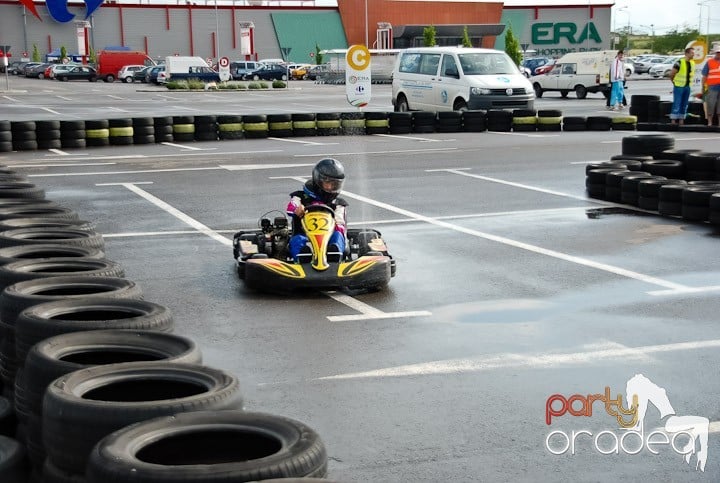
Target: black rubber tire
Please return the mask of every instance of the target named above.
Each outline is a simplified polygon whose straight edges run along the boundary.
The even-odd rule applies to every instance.
[[[85,129],[88,130],[109,129],[110,125],[109,120],[105,119],[99,120],[85,120]]]
[[[4,483],[26,483],[28,480],[28,471],[25,460],[25,451],[23,445],[16,440],[6,436],[0,435],[0,480]]]
[[[132,127],[134,121],[130,118],[114,118],[108,120],[108,127],[112,128],[115,127]]]
[[[21,245],[10,247],[0,249],[0,266],[17,261],[45,259],[52,258],[74,258],[103,259],[105,256],[104,251],[98,248],[81,247],[68,245],[48,244],[39,244],[35,245]]]
[[[628,169],[627,164],[623,162],[608,161],[604,162],[590,163],[585,166],[585,172],[587,176],[591,170],[602,169],[625,170]]]
[[[60,128],[62,132],[69,131],[76,131],[80,130],[84,131],[86,127],[86,122],[83,120],[69,120],[67,121],[60,121]]]
[[[133,137],[153,135],[155,134],[155,127],[151,124],[148,125],[133,126]]]
[[[682,201],[683,205],[696,205],[705,207],[709,207],[710,198],[713,193],[720,193],[720,184],[718,185],[689,185],[682,193]]]
[[[607,116],[588,116],[586,124],[587,124],[587,129],[591,131],[608,131],[612,129],[612,118]]]
[[[61,334],[86,330],[129,329],[171,332],[173,328],[173,318],[170,310],[162,305],[142,300],[112,298],[99,296],[84,298],[71,298],[41,304],[29,307],[19,314],[16,323],[16,356],[18,361],[24,361],[28,352],[34,344],[46,338]]]
[[[15,198],[38,199],[45,199],[45,194],[44,190],[31,183],[15,182],[16,183],[9,182],[5,183],[0,183],[0,198]]]
[[[652,155],[674,148],[675,144],[674,138],[666,134],[643,134],[624,137],[622,140],[622,154],[629,154]]]
[[[45,130],[37,130],[37,140],[39,141],[56,140],[61,138],[61,131],[58,129],[49,129]]]
[[[118,431],[107,437],[92,450],[87,473],[89,483],[104,483],[110,481],[122,481],[131,475],[136,483],[205,482],[258,481],[276,478],[325,477],[327,470],[327,454],[323,443],[318,434],[303,423],[284,417],[268,414],[237,411],[205,412],[179,414],[174,417],[157,418]],[[156,435],[153,439],[147,438],[148,434]],[[184,462],[181,455],[186,455]]]
[[[153,127],[156,120],[152,117],[136,117],[131,119],[134,130],[137,127]]]
[[[718,157],[720,157],[720,153],[713,153],[701,151],[686,154],[684,161],[684,165],[687,172],[704,172],[713,173],[715,170],[715,163]]]
[[[638,193],[639,197],[652,198],[658,198],[659,202],[659,195],[660,187],[665,185],[676,184],[684,185],[688,184],[684,180],[674,179],[655,179],[649,178],[647,179],[642,179],[638,185]]]
[[[47,258],[31,260],[24,260],[13,262],[0,266],[0,288],[4,288],[17,282],[39,278],[72,275],[106,276],[113,277],[124,277],[124,271],[119,263],[103,259],[59,257],[57,258]]]
[[[49,459],[59,468],[78,473],[83,473],[94,446],[106,436],[129,425],[161,416],[170,416],[185,412],[210,411],[214,414],[222,414],[224,410],[242,409],[238,380],[226,372],[200,365],[165,362],[132,362],[91,367],[68,374],[54,381],[46,390],[43,403],[43,440]]]
[[[678,161],[684,162],[687,154],[700,152],[700,149],[670,149],[662,152],[657,155],[657,159],[662,159]]]
[[[80,369],[102,365],[130,362],[144,362],[157,361],[193,364],[200,364],[202,360],[201,352],[194,341],[187,337],[163,332],[128,330],[94,330],[63,334],[45,339],[32,347],[26,358],[22,374],[16,385],[16,403],[21,408],[17,395],[24,392],[23,409],[40,415],[42,411],[42,401],[45,390],[55,379]]]
[[[172,126],[174,120],[172,116],[156,116],[158,117],[153,117],[153,125],[157,128],[161,126]]]
[[[17,198],[29,201],[29,202],[10,205],[0,205],[0,220],[15,218],[26,218],[35,216],[45,218],[54,218],[70,220],[75,220],[79,219],[77,213],[68,208],[53,204],[43,203],[36,203],[36,201],[45,201],[32,198]]]
[[[67,245],[94,248],[104,248],[104,241],[101,235],[92,230],[86,230],[78,228],[66,227],[29,227],[7,230],[0,233],[0,248],[5,248],[13,246],[22,245],[52,244]]]
[[[655,160],[644,161],[642,164],[642,169],[655,175],[664,176],[672,178],[682,178],[684,175],[684,171],[683,162],[663,159],[653,159]]]
[[[705,222],[709,220],[709,214],[710,212],[709,207],[705,206],[682,204],[681,211],[681,216],[683,220],[690,221]]]
[[[682,200],[683,192],[687,187],[687,185],[681,184],[667,184],[665,185],[661,185],[658,192],[658,197],[660,202],[669,202],[676,203],[680,204]]]
[[[61,148],[87,148],[87,143],[86,139],[82,138],[83,139],[61,139]]]
[[[13,132],[31,131],[35,131],[37,126],[34,121],[11,121],[11,125],[10,130]]]

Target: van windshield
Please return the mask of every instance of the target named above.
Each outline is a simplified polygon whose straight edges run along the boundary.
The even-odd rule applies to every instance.
[[[518,69],[507,55],[502,53],[469,53],[465,54],[459,54],[458,56],[462,70],[465,75],[510,75],[519,73]]]

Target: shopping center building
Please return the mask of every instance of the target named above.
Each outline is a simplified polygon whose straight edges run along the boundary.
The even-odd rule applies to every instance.
[[[143,51],[157,60],[170,55],[191,55],[216,60],[221,56],[237,59],[283,58],[288,61],[314,63],[316,50],[343,49],[354,44],[366,44],[373,49],[395,49],[423,45],[423,32],[426,26],[435,26],[437,45],[456,45],[461,43],[466,28],[473,46],[503,49],[506,32],[510,28],[524,49],[539,55],[559,56],[566,52],[609,49],[612,0],[542,1],[508,0],[504,2],[469,0],[462,1],[428,0],[340,0],[336,2],[297,0],[168,0],[132,0],[124,1],[108,0],[98,5],[99,0],[34,2],[30,0],[0,0],[0,45],[10,45],[14,61],[30,56],[35,47],[42,57],[65,46],[68,53],[81,55],[113,46]]]

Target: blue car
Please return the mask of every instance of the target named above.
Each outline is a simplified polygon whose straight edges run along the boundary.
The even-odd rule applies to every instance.
[[[277,64],[268,64],[250,73],[243,76],[243,80],[267,80],[271,81],[276,80],[281,80],[286,81],[288,78],[288,69],[285,65]]]

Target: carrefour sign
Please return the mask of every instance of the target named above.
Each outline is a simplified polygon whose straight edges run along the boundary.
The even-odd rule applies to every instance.
[[[76,16],[67,10],[67,4],[68,0],[45,0],[46,6],[51,17],[58,22],[65,23],[72,21]],[[86,11],[85,20],[102,4],[104,0],[84,0],[86,7]],[[35,17],[42,21],[32,0],[19,0],[21,4],[27,8]]]

